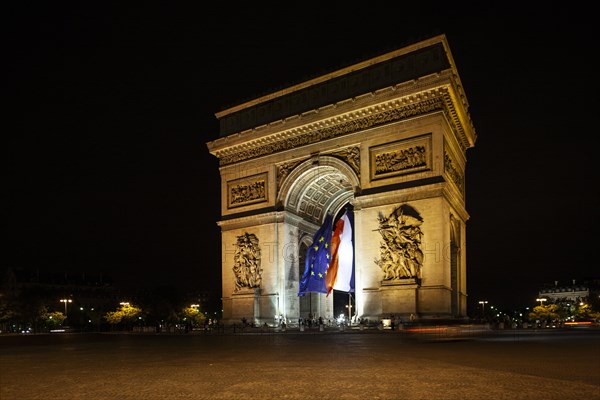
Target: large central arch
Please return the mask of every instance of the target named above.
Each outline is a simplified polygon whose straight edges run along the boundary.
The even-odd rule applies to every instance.
[[[343,159],[344,155],[350,155],[349,151],[337,152],[339,158],[329,155],[315,156],[295,166],[291,173],[284,178],[278,196],[278,201],[288,213],[300,218],[303,223],[311,223],[315,226],[307,232],[300,231],[298,241],[298,251],[289,255],[290,268],[297,264],[297,278],[291,287],[296,295],[298,291],[298,281],[305,268],[305,256],[308,248],[312,243],[313,228],[321,225],[326,214],[338,215],[344,207],[353,206],[355,192],[359,187],[360,182],[356,173]],[[337,315],[334,303],[336,293],[332,296],[324,296],[319,293],[309,293],[308,295],[297,298],[298,304],[296,309],[294,297],[290,298],[292,305],[292,315],[298,314],[298,319],[310,320],[319,316],[328,319],[332,319]]]
[[[220,160],[222,217],[218,223],[222,230],[223,320],[232,324],[244,319],[260,324],[294,323],[310,316],[333,320],[336,311],[333,297],[318,293],[298,297],[298,290],[306,253],[326,214],[339,215],[343,209],[351,209],[354,217],[355,303],[350,305],[355,317],[376,320],[389,316],[425,318],[466,318],[466,288],[465,225],[468,218],[464,203],[466,150],[474,145],[476,136],[468,115],[468,104],[446,40],[442,35],[235,107],[217,114],[221,125],[221,138],[207,144],[209,151]]]

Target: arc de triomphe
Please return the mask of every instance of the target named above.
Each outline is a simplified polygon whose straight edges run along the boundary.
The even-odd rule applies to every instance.
[[[346,296],[354,318],[367,318],[373,322],[388,316],[427,318],[465,318],[467,297],[465,225],[469,217],[465,207],[465,183],[466,151],[475,145],[476,134],[468,112],[468,103],[445,35],[440,35],[217,113],[220,126],[219,138],[207,144],[209,151],[219,159],[221,187],[222,286],[223,321],[238,324],[242,318],[258,324],[279,322],[281,318],[293,323],[310,315],[328,320],[336,317],[334,296]],[[304,256],[327,212],[337,216],[343,208],[353,211],[355,293],[313,294],[298,296],[299,281],[304,271]]]

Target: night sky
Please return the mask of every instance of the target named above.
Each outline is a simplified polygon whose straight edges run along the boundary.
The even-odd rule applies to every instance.
[[[468,150],[466,178],[468,291],[470,308],[481,299],[502,307],[533,306],[539,288],[547,283],[598,278],[598,200],[594,186],[598,184],[598,167],[592,160],[597,132],[597,44],[593,39],[592,11],[580,15],[567,9],[528,10],[523,8],[437,9],[372,4],[360,9],[345,3],[327,6],[299,2],[277,10],[252,3],[252,7],[227,4],[220,6],[196,2],[113,6],[103,3],[21,2],[7,6],[5,33],[5,98],[4,151],[6,161],[4,223],[7,238],[2,264],[8,267],[111,276],[117,284],[130,288],[167,284],[187,290],[221,290],[220,233],[216,223],[220,214],[220,185],[217,159],[208,153],[206,142],[218,138],[218,122],[214,113],[260,96],[443,33],[447,36],[464,87],[478,138],[474,148]]]

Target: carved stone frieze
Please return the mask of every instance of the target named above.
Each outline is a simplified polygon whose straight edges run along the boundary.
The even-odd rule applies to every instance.
[[[415,138],[395,142],[373,147],[369,149],[370,163],[370,178],[373,180],[428,170],[431,168],[431,135],[430,134]]]
[[[277,165],[277,191],[279,192],[282,184],[285,179],[294,168],[306,160],[307,159],[303,159],[290,162]]]
[[[424,257],[421,247],[421,241],[423,234],[420,227],[423,221],[418,212],[410,206],[405,204],[396,208],[387,216],[379,213],[378,220],[379,226],[377,230],[381,234],[380,251],[380,258],[374,261],[383,270],[383,281],[412,280],[419,281],[421,277],[421,271]]]
[[[464,177],[462,173],[456,168],[454,163],[450,155],[446,151],[444,154],[444,165],[445,171],[448,176],[456,185],[460,189],[461,193],[464,191]]]
[[[238,207],[266,201],[268,200],[267,174],[265,173],[260,174],[231,181],[227,183],[228,208]]]
[[[399,172],[400,171],[409,170],[426,165],[426,148],[423,146],[416,146],[404,149],[380,154],[375,157],[375,176],[383,174]]]
[[[217,154],[221,166],[228,165],[287,150],[338,137],[359,131],[398,121],[411,117],[442,110],[447,104],[443,99],[441,93],[446,90],[439,90],[437,94],[433,94],[422,98],[415,97],[412,102],[396,106],[379,106],[364,112],[339,117],[329,126],[316,125],[294,132],[288,137],[282,134],[278,139],[268,143],[251,147],[245,146],[238,151]]]
[[[261,250],[259,244],[259,240],[255,234],[245,233],[242,235],[238,236],[235,245],[234,264],[233,269],[235,280],[235,291],[237,292],[243,289],[251,289],[260,287],[262,280],[261,257]]]
[[[346,148],[330,153],[325,153],[334,156],[341,159],[347,163],[353,170],[360,179],[360,148],[356,146]]]

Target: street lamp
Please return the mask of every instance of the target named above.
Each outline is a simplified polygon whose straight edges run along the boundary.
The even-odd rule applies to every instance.
[[[481,317],[484,318],[485,316],[485,305],[487,304],[487,300],[481,300],[480,299],[479,304],[481,304]]]
[[[485,313],[485,305],[489,302],[487,301],[479,301],[479,304],[483,305],[482,306],[482,315],[486,314]]]
[[[67,316],[67,304],[72,302],[72,299],[59,299],[61,300],[59,301],[64,303],[65,311],[65,319]]]
[[[351,324],[352,316],[352,296],[349,292],[348,295],[349,295],[348,300],[348,305],[346,305],[346,307],[348,310],[348,322],[349,326]]]
[[[348,310],[348,320],[351,321],[352,317],[352,305],[350,304],[351,305],[346,305],[346,307]]]
[[[540,306],[541,306],[544,304],[542,303],[548,300],[545,298],[538,298],[535,300],[540,302]]]

